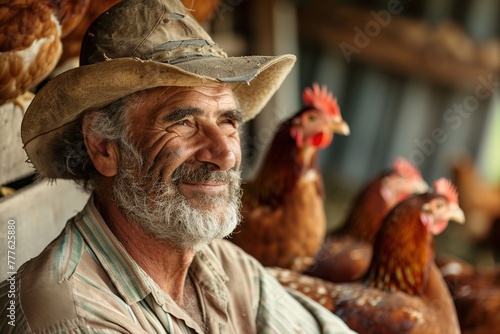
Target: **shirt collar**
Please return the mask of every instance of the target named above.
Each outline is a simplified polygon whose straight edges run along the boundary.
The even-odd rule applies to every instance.
[[[227,312],[230,295],[228,285],[229,279],[220,262],[216,255],[209,246],[203,246],[196,254],[190,266],[190,272],[195,282],[205,291],[205,296],[213,306]],[[214,241],[215,244],[221,241]]]
[[[89,199],[85,207],[75,220],[76,226],[92,251],[104,269],[127,304],[133,304],[145,298],[151,291],[151,287],[146,279],[144,272],[128,253],[120,241],[116,238],[107,225],[94,204],[94,194]]]

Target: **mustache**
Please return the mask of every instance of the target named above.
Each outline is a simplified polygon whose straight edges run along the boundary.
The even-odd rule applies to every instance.
[[[212,168],[207,164],[201,164],[196,167],[190,167],[185,163],[174,170],[172,174],[171,181],[172,183],[177,185],[181,182],[190,182],[194,183],[199,182],[213,181],[220,182],[231,183],[240,180],[241,175],[240,171],[234,169],[230,169],[222,171],[217,171]]]

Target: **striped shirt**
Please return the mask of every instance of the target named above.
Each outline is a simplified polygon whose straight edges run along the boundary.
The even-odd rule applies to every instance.
[[[38,256],[24,264],[15,275],[0,285],[0,330],[4,333],[211,333],[352,333],[339,318],[306,297],[295,292],[286,290],[254,259],[228,241],[220,240],[198,250],[189,269],[202,308],[203,328],[196,322],[137,265],[109,229],[94,205],[92,196],[85,208],[76,216],[69,220],[61,234]]]

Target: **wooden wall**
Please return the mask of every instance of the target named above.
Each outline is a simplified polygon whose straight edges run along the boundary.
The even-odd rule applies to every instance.
[[[39,254],[49,242],[57,236],[64,226],[66,221],[84,206],[89,195],[78,189],[71,181],[60,181],[51,184],[45,180],[32,183],[28,183],[8,196],[0,198],[0,280],[7,278],[10,272],[16,271],[23,263]],[[11,103],[0,106],[0,186],[10,186],[23,179],[33,175],[33,169],[25,162],[27,157],[23,149],[20,134],[20,127],[23,115],[23,109]]]

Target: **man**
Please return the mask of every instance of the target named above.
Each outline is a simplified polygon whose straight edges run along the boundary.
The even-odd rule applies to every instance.
[[[240,124],[256,115],[283,81],[295,61],[294,56],[228,58],[176,0],[124,0],[93,22],[82,44],[81,67],[66,72],[49,82],[37,95],[28,109],[22,124],[22,136],[29,159],[41,176],[48,178],[71,178],[93,192],[86,207],[75,217],[69,220],[63,232],[37,257],[19,268],[15,282],[15,296],[9,296],[10,282],[4,282],[0,288],[2,332],[31,333],[252,333],[256,332],[275,333],[352,333],[338,318],[308,299],[297,294],[293,296],[283,289],[256,260],[222,238],[231,233],[238,221],[241,152],[238,130]],[[15,327],[8,323],[8,307],[13,304],[15,308]]]

